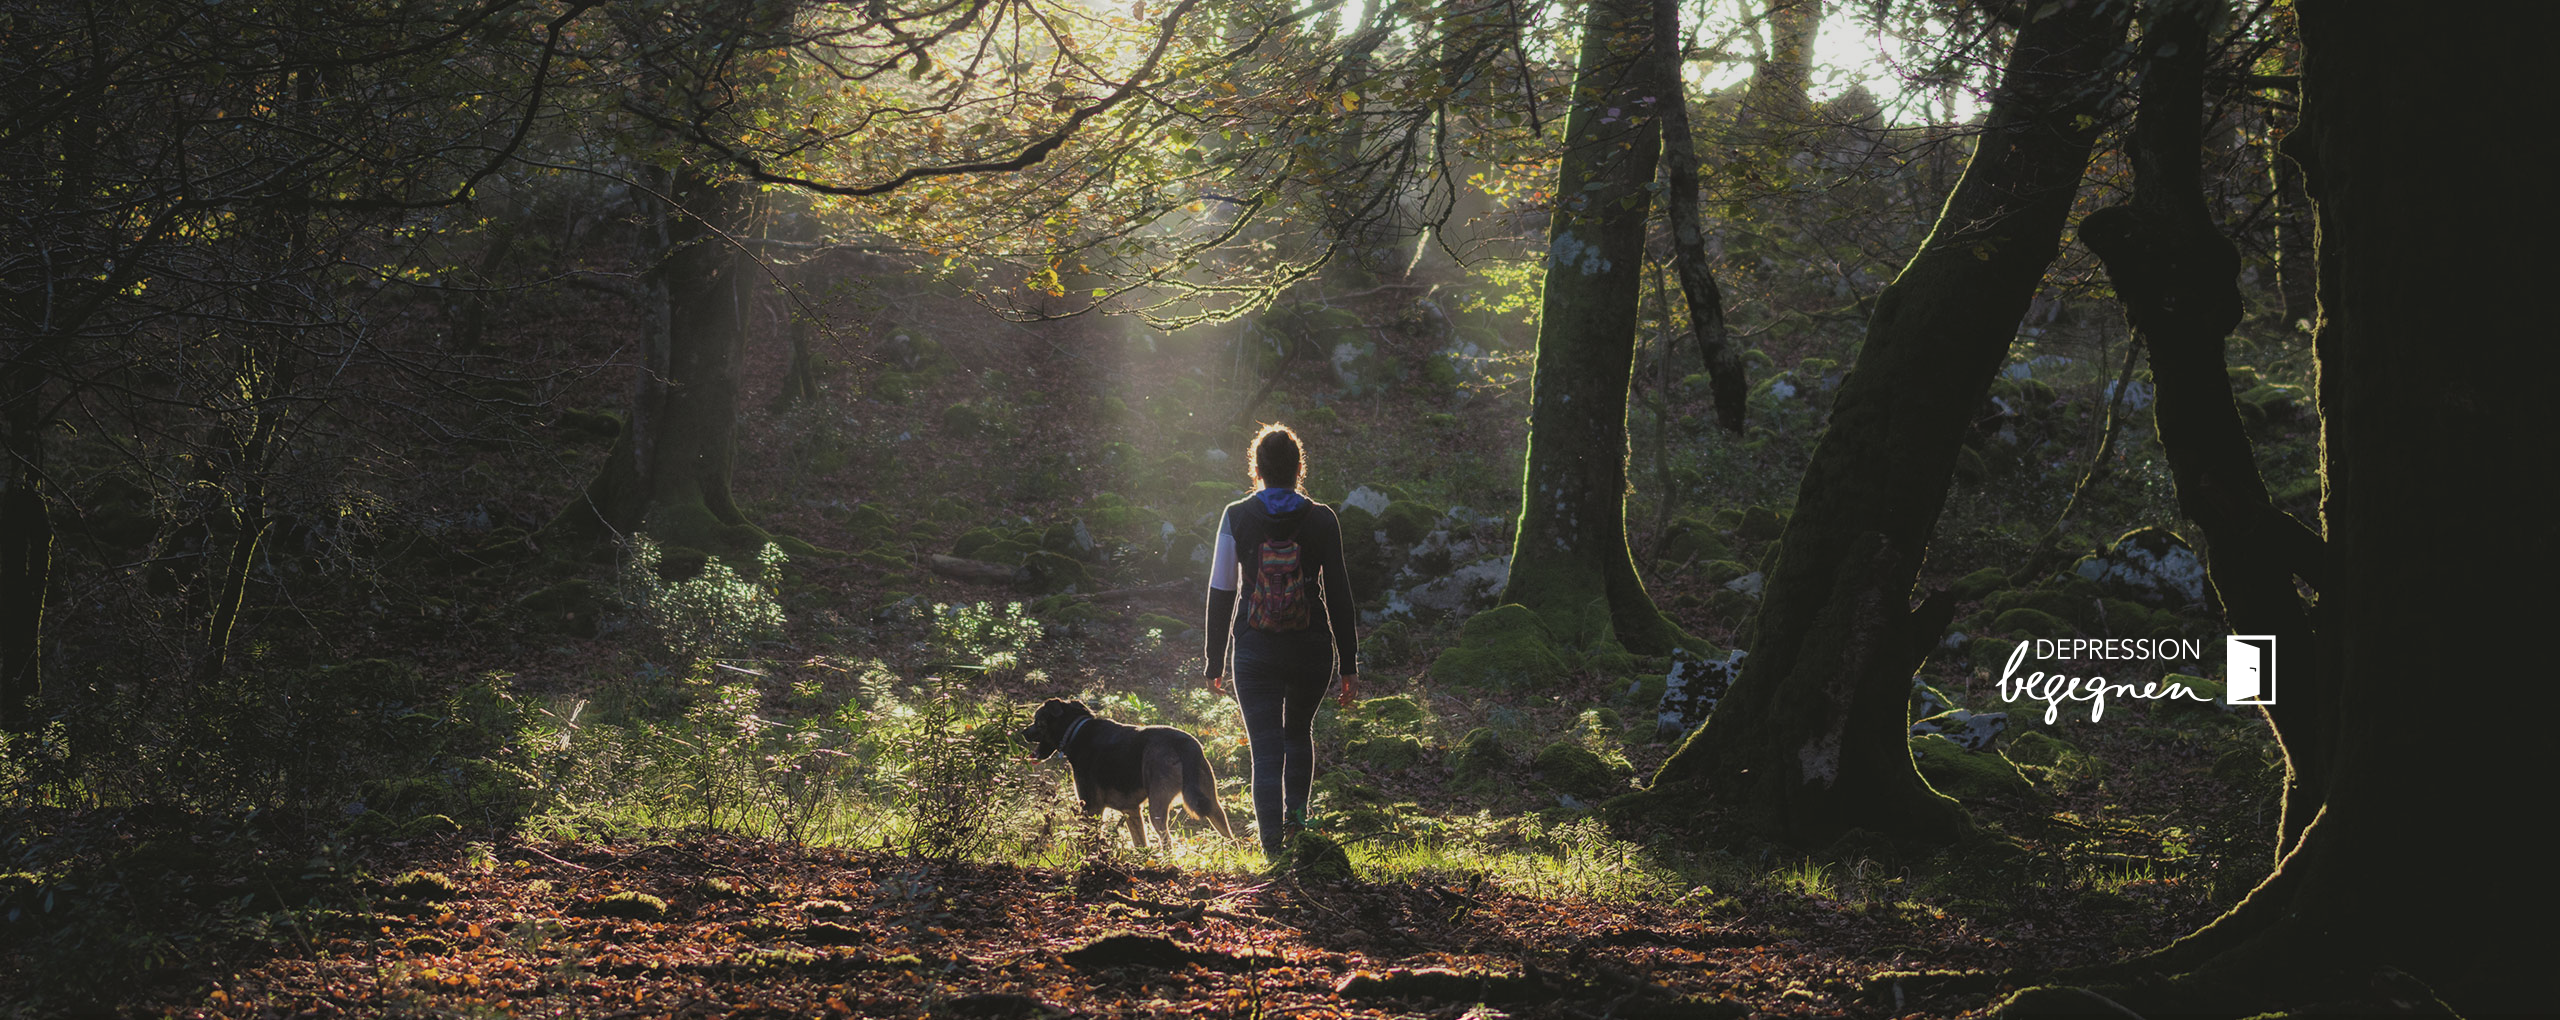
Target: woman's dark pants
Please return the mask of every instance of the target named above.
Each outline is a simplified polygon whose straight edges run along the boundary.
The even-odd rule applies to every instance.
[[[1232,675],[1251,750],[1253,798],[1258,831],[1266,855],[1277,857],[1283,849],[1283,822],[1304,819],[1314,768],[1312,722],[1334,671],[1334,648],[1321,630],[1309,631],[1313,639],[1249,630],[1235,637]]]

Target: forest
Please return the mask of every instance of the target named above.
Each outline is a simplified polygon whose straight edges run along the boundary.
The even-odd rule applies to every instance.
[[[2533,291],[2550,223],[2528,112],[2552,4],[2425,6],[2302,0],[0,0],[0,1017],[2300,1017],[2550,1015],[2534,949],[2555,905],[2523,810],[2554,685],[2532,642],[2560,567],[2553,431],[2527,391],[2560,373]],[[1304,751],[1261,728],[1267,592],[1302,548],[1340,642]],[[1245,542],[1268,423],[1298,435],[1315,538]]]

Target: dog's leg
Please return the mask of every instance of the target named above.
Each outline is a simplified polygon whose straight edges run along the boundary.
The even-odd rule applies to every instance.
[[[1151,799],[1147,806],[1158,841],[1166,852],[1171,853],[1173,846],[1170,824],[1171,800],[1167,799]]]
[[[1136,848],[1141,851],[1148,850],[1148,844],[1143,827],[1144,821],[1140,813],[1135,810],[1122,812]]]

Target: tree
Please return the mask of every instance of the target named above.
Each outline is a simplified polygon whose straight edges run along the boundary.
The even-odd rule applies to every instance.
[[[1685,638],[1655,607],[1634,568],[1625,537],[1627,414],[1647,219],[1660,141],[1660,104],[1682,102],[1677,81],[1663,82],[1651,0],[1595,0],[1586,11],[1549,235],[1520,516],[1502,602],[1524,604],[1547,620],[1551,631],[1594,641],[1584,617],[1595,601],[1604,605],[1616,640],[1631,650],[1661,654]]]
[[[2554,905],[2544,882],[2498,882],[2540,868],[2548,850],[2516,824],[2515,781],[2548,773],[2539,733],[2555,707],[2534,635],[2546,629],[2546,604],[2514,584],[2560,566],[2544,496],[2559,463],[2537,393],[2558,366],[2535,303],[2459,296],[2530,294],[2543,283],[2544,263],[2518,249],[2515,200],[2543,176],[2530,132],[2517,132],[2504,98],[2532,95],[2553,12],[2536,6],[2490,33],[2460,19],[2410,19],[2351,4],[2316,4],[2301,8],[2303,125],[2287,150],[2302,163],[2318,224],[2318,353],[2327,571],[2314,621],[2337,651],[2280,673],[2278,696],[2336,708],[2334,738],[2286,750],[2294,759],[2320,755],[2319,811],[2274,873],[2228,914],[2154,955],[2078,977],[2108,982],[2094,994],[2141,1015],[2241,1016],[2282,1009],[2331,1015],[2453,1010],[2465,1015],[2527,1015],[2548,1011],[2535,930]],[[2009,1017],[2084,1015],[2093,993],[2049,987],[2021,993],[2003,1008]],[[2394,711],[2415,691],[2461,689],[2476,711]],[[2456,165],[2410,135],[2422,125],[2426,135],[2465,139],[2468,157]]]
[[[1973,156],[1922,249],[1878,298],[1857,363],[1840,387],[1829,426],[1815,448],[1769,579],[1742,674],[1715,712],[1661,768],[1657,788],[1705,787],[1716,806],[1747,827],[1818,845],[1853,827],[1925,839],[1949,838],[1966,824],[1959,808],[1919,778],[1908,751],[1906,698],[1913,669],[1947,614],[1942,602],[1911,609],[1909,598],[1950,482],[1960,441],[2058,244],[2059,234],[2091,150],[2128,15],[2125,4],[2083,1],[2037,5],[2023,19]]]
[[[2236,633],[2275,635],[2280,646],[2295,649],[2291,661],[2317,672],[2326,644],[2314,644],[2310,614],[2296,590],[2297,577],[2315,586],[2328,580],[2321,538],[2271,504],[2228,381],[2223,340],[2242,319],[2238,251],[2214,223],[2202,186],[2203,79],[2210,56],[2210,23],[2223,18],[2220,3],[2168,0],[2151,5],[2143,35],[2140,102],[2132,149],[2135,189],[2131,200],[2092,212],[2081,225],[2082,240],[2102,259],[2140,339],[2148,347],[2157,391],[2154,417],[2173,472],[2180,508],[2210,542],[2209,578]],[[2326,755],[2316,746],[2325,728],[2313,698],[2293,698],[2269,710],[2283,743],[2306,753],[2291,756],[2279,853],[2291,844],[2318,808]]]
[[[327,520],[346,466],[293,453],[296,438],[383,360],[354,311],[357,267],[384,254],[378,232],[403,215],[460,204],[515,153],[540,106],[561,31],[587,7],[543,15],[518,2],[278,9],[151,2],[16,5],[6,13],[0,43],[11,99],[0,128],[0,208],[13,224],[0,250],[0,536],[0,726],[31,723],[40,691],[48,593],[64,583],[56,556],[75,539],[94,556],[101,543],[83,518],[104,489],[151,521],[134,544],[153,547],[147,576],[184,610],[151,616],[186,621],[176,654],[201,676],[222,669],[261,541],[278,522]]]

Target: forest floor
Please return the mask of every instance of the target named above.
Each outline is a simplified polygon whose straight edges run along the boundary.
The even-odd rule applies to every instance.
[[[1470,882],[1328,880],[1153,866],[1129,852],[1106,852],[1074,870],[936,863],[885,853],[700,836],[636,842],[474,842],[455,837],[381,845],[368,867],[402,880],[368,882],[353,901],[265,914],[163,973],[128,975],[117,1014],[195,1017],[424,1017],[1225,1016],[1868,1017],[1947,1016],[1978,1012],[1995,989],[2041,972],[2105,960],[2132,934],[2165,941],[2196,921],[2170,888],[2139,918],[2049,901],[1987,925],[1913,902],[1845,901],[1768,887],[1666,901],[1518,894]]]

